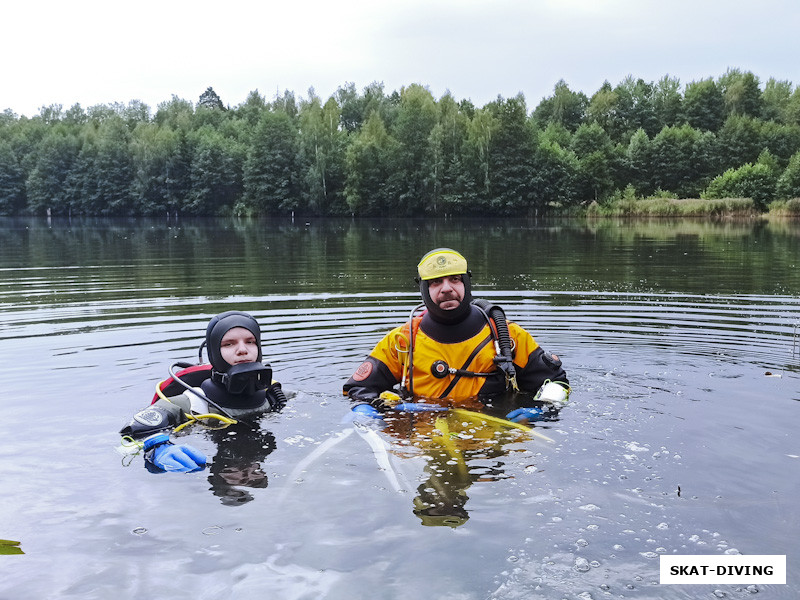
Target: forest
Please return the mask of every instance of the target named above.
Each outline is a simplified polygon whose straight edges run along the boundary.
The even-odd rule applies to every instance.
[[[139,101],[83,107],[45,106],[34,117],[20,117],[8,108],[0,114],[0,215],[301,215],[405,216],[574,214],[586,209],[625,205],[632,212],[654,199],[744,199],[756,214],[783,207],[800,214],[800,87],[771,78],[763,84],[754,73],[732,68],[722,75],[685,84],[667,75],[653,83],[629,76],[615,85],[606,82],[589,97],[561,80],[531,111],[523,95],[497,99],[481,107],[447,93],[438,99],[424,86],[416,83],[388,93],[377,81],[360,91],[350,82],[324,101],[311,88],[304,99],[287,90],[269,100],[255,90],[239,106],[226,105],[210,86],[194,103],[174,96],[153,109]]]

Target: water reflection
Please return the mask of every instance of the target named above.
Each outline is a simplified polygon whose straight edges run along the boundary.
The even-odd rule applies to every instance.
[[[413,511],[424,526],[447,526],[455,528],[464,524],[469,518],[467,507],[469,487],[477,482],[490,482],[514,476],[506,473],[504,457],[523,441],[532,441],[532,437],[521,430],[468,421],[452,412],[410,416],[390,418],[386,433],[405,443],[399,448],[405,448],[408,443],[425,458],[424,475],[413,499]]]
[[[224,429],[210,431],[206,434],[214,443],[217,449],[209,467],[208,481],[212,492],[225,506],[239,506],[255,499],[249,489],[262,489],[268,487],[268,477],[263,468],[264,461],[276,448],[276,441],[273,433],[261,429],[260,425],[253,426],[238,423]]]
[[[798,329],[800,322],[799,226],[796,222],[418,222],[251,222],[53,221],[50,225],[36,220],[0,220],[0,360],[5,368],[0,460],[6,494],[3,538],[22,540],[25,553],[4,576],[7,597],[139,598],[143,589],[199,598],[316,597],[568,598],[604,596],[669,599],[695,597],[697,589],[657,586],[659,553],[791,554],[797,547],[798,520],[792,506],[800,491],[800,468],[794,425],[800,405]],[[312,451],[339,437],[342,416],[350,409],[340,387],[386,329],[404,320],[419,296],[413,281],[415,259],[436,245],[457,247],[470,257],[476,296],[493,300],[567,364],[574,392],[558,420],[545,428],[555,445],[515,438],[452,438],[461,453],[452,455],[437,438],[435,419],[419,431],[399,422],[382,436],[409,485],[400,492],[388,485],[369,447],[353,433],[294,478],[295,470]],[[264,355],[286,390],[295,394],[282,414],[265,419],[238,461],[230,451],[247,436],[191,431],[185,439],[210,456],[219,454],[220,471],[155,478],[142,468],[121,469],[114,450],[119,426],[149,400],[168,363],[197,356],[198,336],[211,316],[229,308],[250,311],[264,328]],[[758,590],[769,598],[795,598],[800,591],[800,578],[790,571],[786,587]],[[459,526],[422,527],[422,517],[440,518]],[[720,591],[733,597],[746,592],[724,585]]]

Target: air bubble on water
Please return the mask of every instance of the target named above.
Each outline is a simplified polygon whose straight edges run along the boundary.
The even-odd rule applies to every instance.
[[[596,511],[601,509],[596,505],[590,503],[579,507],[578,508],[585,511]]]
[[[649,559],[653,559],[658,558],[659,555],[655,552],[648,551],[646,552],[640,552],[639,554],[645,558]]]
[[[596,568],[600,566],[600,562],[596,560],[594,560],[589,563],[591,567]]]
[[[517,556],[513,555],[512,555],[507,558],[508,562],[515,563],[519,561],[519,559]]]
[[[619,544],[615,544],[612,548],[616,551],[620,551],[624,550],[624,546]]]
[[[657,524],[656,528],[661,530],[665,530],[669,528],[668,524],[664,522]]]
[[[581,547],[583,547],[588,546],[588,542],[584,539],[581,538],[576,541],[576,546]]]
[[[574,569],[579,572],[588,572],[591,568],[587,559],[582,557],[576,557],[574,565]]]
[[[713,591],[714,596],[718,598],[722,598],[726,597],[727,594],[723,591],[718,589]]]
[[[146,533],[147,533],[147,529],[144,527],[137,527],[132,530],[132,534],[133,533],[137,535],[142,535]]]
[[[216,535],[222,532],[222,527],[215,525],[213,526],[209,526],[202,530],[203,535]]]
[[[737,555],[741,554],[739,550],[735,548],[730,548],[726,550],[725,549],[724,554],[729,555]]]

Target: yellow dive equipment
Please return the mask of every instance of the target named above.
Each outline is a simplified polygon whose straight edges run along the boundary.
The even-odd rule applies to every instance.
[[[532,427],[483,413],[457,408],[452,408],[451,412],[455,415],[466,420],[480,424],[481,423],[510,428],[520,429],[535,437],[542,439],[549,442],[554,442],[553,439],[545,435],[534,430]]]

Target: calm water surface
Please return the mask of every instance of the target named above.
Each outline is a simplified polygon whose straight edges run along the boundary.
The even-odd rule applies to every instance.
[[[800,445],[796,434],[800,405],[800,225],[796,222],[721,223],[689,222],[267,221],[126,221],[0,220],[0,354],[6,388],[0,425],[0,538],[20,541],[23,555],[0,556],[0,599],[113,598],[458,599],[741,598],[796,598],[800,593],[800,515]],[[461,455],[438,443],[432,420],[399,420],[381,434],[363,435],[341,421],[349,408],[340,386],[385,331],[404,320],[418,301],[413,268],[423,252],[438,246],[456,247],[469,258],[476,296],[496,300],[546,348],[562,356],[575,391],[559,419],[540,428],[554,443],[507,434],[493,436],[455,422]],[[251,311],[262,324],[265,356],[292,399],[283,413],[265,416],[257,431],[189,431],[183,439],[214,457],[208,471],[184,475],[147,473],[140,457],[119,454],[117,431],[149,398],[173,361],[194,361],[208,318],[228,308]],[[788,554],[787,586],[658,586],[659,554],[726,554]],[[439,518],[418,516],[420,501],[441,504]]]

